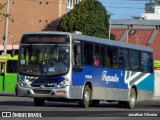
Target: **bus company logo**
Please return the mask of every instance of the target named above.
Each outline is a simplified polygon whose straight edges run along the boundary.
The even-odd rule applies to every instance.
[[[107,85],[109,81],[110,82],[119,82],[119,78],[116,73],[114,76],[111,76],[107,75],[107,71],[103,71],[102,75],[102,79],[101,80],[106,82]]]

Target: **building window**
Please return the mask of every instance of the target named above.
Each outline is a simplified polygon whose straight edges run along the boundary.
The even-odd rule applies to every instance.
[[[83,0],[67,0],[67,8],[69,9],[73,9],[74,5],[75,5],[82,1]]]

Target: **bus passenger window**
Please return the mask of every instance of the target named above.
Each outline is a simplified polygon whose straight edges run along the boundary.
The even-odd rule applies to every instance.
[[[83,50],[84,48],[83,52],[84,50],[83,63],[86,65],[93,65],[93,44],[88,43],[84,43],[84,47]]]
[[[102,58],[101,56],[102,60],[102,67],[109,67],[109,66],[108,60],[109,61],[107,58],[107,47],[106,46],[102,46],[101,48],[102,54]]]
[[[135,71],[140,71],[140,56],[139,52],[134,50],[130,50],[129,53],[129,60],[130,66],[130,70]]]
[[[4,66],[5,64],[4,63],[0,63],[0,75],[4,74]]]
[[[143,52],[142,51],[141,58],[141,64],[142,72],[149,72],[149,53]]]
[[[100,45],[96,44],[95,46],[94,44],[94,50],[93,63],[94,66],[100,66],[101,64],[100,60],[101,62],[100,57],[101,59],[101,52]]]
[[[128,69],[129,68],[128,65],[128,50],[126,49],[121,49],[121,47],[118,51],[118,68],[123,69]]]
[[[98,55],[94,55],[94,61],[93,61],[95,66],[99,66],[100,64],[99,58]]]
[[[109,63],[111,68],[118,68],[117,55],[117,48],[115,47],[108,47],[107,50],[108,57]]]
[[[7,73],[16,73],[17,71],[17,60],[8,60],[7,63]]]
[[[72,64],[77,65],[81,65],[81,53],[80,44],[75,44],[74,47],[74,63]]]

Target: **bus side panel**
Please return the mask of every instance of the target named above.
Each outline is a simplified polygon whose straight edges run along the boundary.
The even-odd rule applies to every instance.
[[[92,85],[92,99],[98,99],[113,100],[117,100],[128,101],[128,97],[129,91],[131,88],[131,87],[136,86],[138,91],[138,97],[142,90],[144,94],[142,98],[141,99],[147,98],[152,95],[149,93],[152,93],[154,85],[154,77],[152,74],[148,73],[137,72],[121,70],[111,69],[95,67],[84,66],[83,68],[83,72],[77,72],[73,73],[72,80],[72,85],[75,86],[81,86],[83,87],[86,82],[87,81],[91,81]],[[147,86],[145,85],[147,82]]]
[[[100,87],[115,88],[119,88],[128,89],[128,84],[124,83],[125,71],[123,70],[110,69],[104,68],[94,67],[84,66],[82,72],[74,72],[72,76],[72,85],[75,86],[82,86],[84,85],[86,81],[91,81],[94,87]]]
[[[4,82],[4,91],[7,92],[15,92],[15,88],[17,81],[17,74],[6,74]]]
[[[85,83],[88,81],[90,81],[92,84],[92,99],[99,99],[116,100],[120,98],[116,96],[118,96],[123,97],[120,99],[124,100],[128,99],[128,84],[126,83],[124,83],[125,72],[124,70],[120,70],[112,69],[103,68],[88,66],[84,66],[83,68],[83,72],[73,72],[72,77],[72,86],[77,87],[84,87]],[[80,94],[80,92],[76,88],[77,94]],[[81,92],[83,91],[81,90],[80,90]]]
[[[152,91],[153,93],[154,89],[154,75],[152,74],[148,74],[148,77],[147,77],[137,85],[137,86],[139,90]]]
[[[145,75],[147,76],[149,76],[144,79],[144,80],[137,84],[138,93],[137,100],[140,100],[149,99],[153,98],[154,92],[154,74],[149,74],[149,73]]]
[[[2,75],[0,75],[0,92],[3,91],[3,87],[4,83],[3,78],[5,77]]]

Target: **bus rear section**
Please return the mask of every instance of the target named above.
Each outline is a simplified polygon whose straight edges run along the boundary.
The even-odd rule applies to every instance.
[[[0,92],[15,93],[16,83],[17,85],[17,65],[18,57],[17,55],[13,57],[12,58],[10,54],[5,54],[7,55],[0,55]]]

